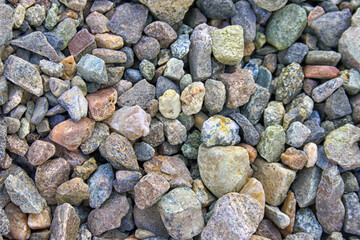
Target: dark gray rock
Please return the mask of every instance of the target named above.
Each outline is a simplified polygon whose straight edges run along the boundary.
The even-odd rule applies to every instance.
[[[119,193],[125,193],[123,192],[133,191],[135,186],[141,178],[142,177],[141,173],[134,171],[128,171],[122,170],[116,172],[116,180],[113,181],[113,185],[115,190]]]
[[[134,149],[136,157],[138,161],[147,161],[151,159],[154,156],[155,152],[154,148],[152,147],[148,144],[144,142],[134,143]]]
[[[160,98],[167,90],[171,89],[178,93],[180,96],[180,90],[178,85],[169,79],[165,77],[161,76],[160,76],[157,81],[156,84],[156,98]]]
[[[360,223],[359,219],[360,213],[360,208],[359,197],[355,194],[357,193],[351,192],[353,193],[344,194],[342,198],[343,200],[346,212],[345,211],[344,226],[344,231],[347,233],[351,234],[360,235]]]
[[[241,114],[249,120],[253,125],[259,122],[263,112],[266,107],[268,102],[269,102],[270,96],[269,90],[257,84],[255,84],[255,92],[250,98],[250,99],[246,105],[242,107]]]
[[[13,25],[13,12],[14,10],[8,5],[4,3],[2,4],[0,4],[0,46],[4,45],[5,44],[10,40],[12,39],[13,35],[12,29]]]
[[[203,12],[206,17],[214,19],[227,19],[235,15],[236,12],[234,4],[232,0],[196,0],[196,4],[201,11]]]
[[[47,99],[44,97],[40,97],[36,102],[36,104],[30,121],[31,123],[36,125],[40,123],[46,115],[48,110],[49,105]]]
[[[255,38],[256,32],[256,16],[251,7],[249,3],[245,1],[238,1],[235,5],[236,9],[236,13],[231,19],[231,24],[234,25],[238,25],[242,26],[244,34],[244,41],[247,42],[253,42]],[[253,78],[256,79],[256,77]]]
[[[309,51],[309,47],[306,45],[302,43],[294,43],[287,49],[279,52],[278,57],[279,63],[287,65],[293,63],[293,62],[298,63],[300,64]]]
[[[240,127],[240,135],[243,140],[248,144],[252,146],[254,146],[258,143],[260,139],[260,135],[255,128],[247,118],[239,113],[232,113],[228,116],[231,117]]]
[[[308,208],[303,208],[297,211],[294,226],[294,233],[303,232],[311,234],[314,239],[315,240],[320,240],[323,231],[321,226],[317,220],[316,217],[312,211]]]
[[[154,86],[146,81],[148,80],[143,79],[137,83],[131,88],[124,93],[118,98],[118,103],[116,103],[120,106],[133,106],[137,105],[141,107],[142,109],[146,109],[146,104],[151,100],[155,98],[155,94],[156,90]]]
[[[341,87],[336,91],[326,100],[325,107],[325,112],[329,120],[333,120],[350,114],[352,113],[352,109],[348,98],[344,89],[344,88]]]

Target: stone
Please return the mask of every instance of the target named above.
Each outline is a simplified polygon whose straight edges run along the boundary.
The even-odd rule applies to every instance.
[[[163,177],[170,183],[170,187],[174,188],[177,187],[191,187],[192,182],[192,178],[189,171],[186,166],[183,160],[176,157],[164,156],[159,155],[152,158],[152,160],[145,162],[143,166],[146,173],[157,172]]]
[[[266,199],[266,203],[272,206],[278,206],[285,200],[286,196],[291,184],[295,179],[295,171],[285,168],[282,164],[278,163],[269,163],[259,158],[252,164],[256,167],[254,171],[253,177],[260,181],[262,183],[265,193]]]
[[[215,114],[221,111],[222,110],[225,103],[226,97],[226,92],[225,85],[220,81],[215,80],[211,79],[207,79],[205,83],[205,88],[204,105],[209,112],[211,114]]]
[[[12,18],[14,10],[8,5],[4,3],[3,2],[0,6],[0,17],[1,15],[0,22],[0,31],[1,35],[0,40],[0,45],[6,44],[7,42],[11,40],[13,36],[12,29],[14,23]]]
[[[289,147],[285,152],[281,154],[281,159],[282,163],[286,165],[290,168],[294,170],[301,170],[305,165],[307,161],[307,157],[305,153],[303,151],[297,150],[297,149],[293,147]]]
[[[272,126],[268,126],[263,134],[261,134],[260,140],[257,146],[257,150],[262,157],[269,162],[276,162],[280,160],[280,155],[284,152],[285,148],[285,140],[286,138],[284,129],[280,126],[278,125],[274,125]]]
[[[119,96],[117,104],[120,106],[133,106],[137,105],[144,109],[146,108],[146,104],[151,100],[155,98],[156,89],[153,85],[149,83],[144,79],[137,83],[131,88]],[[156,93],[157,98],[159,98],[163,93],[158,96]]]
[[[56,195],[56,200],[58,205],[60,205],[64,203],[68,203],[72,205],[78,205],[84,200],[90,199],[89,198],[89,186],[84,182],[82,178],[72,178],[72,179],[62,184],[57,188]]]
[[[142,36],[140,40],[134,45],[134,52],[138,59],[141,60],[145,59],[150,60],[156,58],[160,52],[160,45],[158,41],[154,38],[145,36]]]
[[[290,235],[293,231],[293,229],[295,221],[296,211],[296,203],[297,201],[295,195],[292,191],[289,191],[286,198],[285,199],[283,205],[281,209],[281,212],[285,213],[289,218],[290,220],[290,224],[285,228],[280,230],[283,235],[286,236]]]
[[[234,25],[240,25],[243,29],[244,41],[247,42],[253,42],[255,38],[256,34],[256,16],[253,10],[252,9],[250,4],[242,1],[235,3],[236,13],[231,19],[231,24]],[[244,56],[246,56],[245,52],[244,51]],[[247,48],[246,45],[244,50]]]
[[[253,172],[250,167],[249,156],[247,152],[244,148],[236,146],[225,146],[227,147],[217,146],[209,148],[202,144],[199,149],[198,158],[198,162],[201,178],[205,185],[215,196],[220,197],[230,192],[238,192],[245,184]],[[223,169],[220,172],[219,169]]]
[[[34,230],[50,228],[51,224],[51,210],[49,206],[46,206],[43,211],[37,214],[29,214],[27,223],[30,228]]]
[[[101,143],[108,137],[110,133],[109,128],[106,124],[98,122],[95,125],[94,129],[90,137],[80,145],[80,147],[81,151],[85,154],[89,154],[92,153],[97,150]]]
[[[298,148],[302,146],[306,141],[310,135],[311,134],[311,130],[306,126],[300,122],[296,121],[296,122],[291,123],[290,127],[287,129],[286,134],[286,144],[290,145],[290,146]]]
[[[46,17],[46,11],[44,7],[38,4],[35,5],[27,9],[26,12],[25,18],[27,22],[28,22],[30,26],[37,27],[41,26]]]
[[[300,64],[296,63],[292,63],[282,70],[281,74],[280,74],[278,82],[278,86],[276,89],[276,99],[277,101],[281,101],[285,104],[289,103],[292,100],[301,92],[303,85],[304,75],[301,67]]]
[[[345,213],[345,208],[341,200],[341,198],[344,192],[344,183],[340,175],[338,168],[335,164],[329,164],[323,172],[318,188],[315,201],[316,213],[317,218],[323,229],[323,231],[329,234],[335,231],[339,231],[342,230]]]
[[[139,168],[133,147],[127,138],[120,135],[114,132],[112,132],[99,147],[100,152],[102,156],[110,162],[115,169],[120,169],[124,168],[132,170],[138,170]]]
[[[158,19],[167,23],[172,26],[184,19],[186,13],[189,9],[189,7],[193,4],[194,0],[186,0],[182,3],[174,1],[170,1],[162,0],[158,1],[154,0],[140,0],[140,2],[148,8],[152,14],[154,16]]]
[[[77,122],[72,121],[74,120],[69,119],[58,124],[52,129],[49,136],[50,140],[62,146],[71,151],[75,150],[85,141],[90,137],[94,129],[95,121],[91,119],[85,117]]]
[[[316,144],[311,142],[306,144],[305,143],[303,150],[304,151],[306,155],[308,160],[307,161],[305,167],[309,168],[314,166],[317,160],[318,149]]]
[[[261,86],[257,84],[255,84],[255,91],[253,95],[252,94],[247,104],[242,108],[241,113],[243,115],[254,125],[258,123],[259,122],[266,107],[270,99],[270,93],[268,89]]]
[[[95,11],[95,12],[90,13],[86,18],[85,20],[87,24],[90,28],[92,34],[102,33],[109,32],[107,25],[109,21],[110,20],[101,13]]]
[[[201,82],[195,82],[190,84],[182,91],[180,99],[182,103],[182,110],[186,115],[190,115],[198,113],[201,109],[204,100],[205,92],[205,88],[203,83]]]
[[[198,199],[202,205],[202,207],[206,207],[216,200],[215,196],[211,194],[209,190],[207,189],[206,188],[201,179],[195,179],[193,183],[193,185],[192,189],[195,193],[196,194]]]
[[[351,26],[344,32],[339,40],[338,48],[340,53],[342,54],[342,59],[346,66],[350,68],[352,67],[358,69],[356,70],[360,71],[360,52],[356,48],[360,45],[359,44],[356,40],[356,35],[357,37],[360,32],[360,28]]]
[[[6,190],[9,195],[12,202],[19,206],[22,212],[27,213],[39,213],[43,210],[46,205],[46,201],[39,193],[35,185],[33,180],[24,172],[20,172],[15,175],[10,175],[6,178],[5,183]]]
[[[260,223],[255,233],[255,234],[260,236],[266,239],[273,239],[280,240],[281,238],[281,234],[279,230],[271,221],[267,219],[263,219]]]
[[[48,204],[56,204],[56,199],[55,199],[57,187],[63,183],[68,180],[70,172],[70,165],[65,159],[59,158],[55,158],[57,159],[50,160],[41,165],[38,166],[36,171],[35,178],[35,182],[40,194],[45,198]]]
[[[85,98],[80,89],[76,86],[75,86],[63,93],[58,99],[59,104],[60,104],[66,109],[70,116],[73,121],[77,122],[81,120],[83,118],[87,116],[88,108],[88,102]]]
[[[360,211],[360,207],[359,198],[356,194],[357,193],[351,192],[353,193],[344,194],[342,198],[345,208],[344,227],[344,231],[347,233],[352,234],[359,235],[360,223],[358,217],[357,217]]]
[[[12,134],[14,135],[8,135],[5,142],[6,142],[6,149],[9,151],[21,156],[25,156],[25,155],[27,152],[29,147],[26,140],[22,139],[20,139],[18,135]]]
[[[233,26],[228,26],[222,29],[216,30],[211,34],[212,42],[212,51],[215,58],[220,62],[227,65],[234,65],[239,64],[243,57],[244,48],[244,44],[243,29],[240,25],[231,25]]]
[[[11,238],[18,239],[27,239],[30,237],[31,231],[27,223],[27,214],[22,212],[19,207],[12,203],[9,203],[4,209],[8,219],[10,226],[10,230],[9,235]]]
[[[184,156],[189,159],[197,159],[198,151],[198,149],[201,143],[201,133],[197,130],[195,130],[187,136],[187,140],[185,142],[181,147],[181,150]]]
[[[70,89],[70,82],[68,81],[64,81],[58,78],[50,77],[49,82],[49,87],[52,95],[56,97],[61,97],[59,96],[65,92]]]
[[[43,85],[41,77],[37,69],[30,63],[20,58],[11,54],[5,62],[4,72],[4,76],[10,81],[19,86],[25,90],[37,96],[41,96],[43,93]]]
[[[326,101],[324,110],[329,120],[333,120],[338,118],[343,117],[352,113],[352,109],[348,98],[345,92],[344,88],[340,88],[334,92]]]
[[[101,59],[95,56],[90,54],[87,54],[81,58],[77,65],[77,73],[85,80],[89,82],[102,83],[106,83],[108,82],[108,78],[106,70],[105,62]]]
[[[154,156],[155,152],[154,148],[152,147],[148,144],[144,142],[139,142],[134,144],[134,149],[136,157],[138,161],[146,161],[150,160]]]
[[[157,39],[160,45],[160,47],[165,49],[168,48],[171,43],[176,40],[177,36],[176,32],[175,31],[168,23],[161,21],[154,21],[145,27],[144,32],[147,36]]]
[[[115,190],[119,193],[125,193],[123,192],[133,191],[136,184],[138,183],[142,176],[141,173],[135,171],[131,171],[121,170],[116,172],[116,180],[113,181],[113,185]]]
[[[260,135],[256,129],[251,123],[248,119],[239,113],[231,113],[229,116],[233,119],[234,119],[236,123],[240,126],[240,134],[242,138],[245,142],[246,143],[252,146],[256,146],[260,139]]]
[[[213,19],[226,19],[230,18],[234,16],[236,12],[235,6],[233,2],[228,0],[218,0],[214,1],[204,0],[199,0],[201,1],[196,1],[196,4],[199,8],[205,15],[207,17]]]
[[[103,48],[97,48],[92,50],[92,54],[97,57],[103,60],[106,64],[110,63],[115,64],[125,63],[127,61],[127,57],[125,53],[121,51],[114,50]]]
[[[108,23],[108,27],[110,31],[117,35],[120,35],[127,43],[131,44],[135,44],[140,40],[142,31],[144,30],[145,23],[148,16],[148,9],[144,6],[140,4],[135,4],[126,3],[119,5],[116,9],[115,13],[111,19]]]
[[[165,77],[160,76],[157,81],[156,84],[156,97],[159,99],[166,91],[171,89],[178,93],[180,96],[180,92],[179,87],[176,83]]]
[[[77,236],[80,224],[80,220],[74,208],[70,204],[66,203],[56,207],[50,229],[51,230],[51,234],[50,239],[69,240],[75,240]]]
[[[314,50],[313,51],[309,51],[305,58],[305,63],[308,65],[319,65],[336,66],[342,57],[340,53],[334,51]]]
[[[359,185],[355,176],[355,175],[350,172],[345,172],[340,174],[344,182],[344,191],[345,193],[356,192],[360,190]]]
[[[314,239],[313,236],[308,233],[303,232],[299,232],[299,233],[290,234],[284,239],[289,240],[310,240]]]
[[[184,69],[183,71],[184,63],[183,61],[176,58],[171,58],[166,64],[165,70],[164,72],[164,76],[174,81],[180,81],[180,80],[183,76],[185,73]]]
[[[315,65],[306,65],[303,70],[304,70],[304,76],[307,78],[323,79],[325,80],[332,79],[337,77],[340,71],[335,67],[331,66]]]
[[[70,18],[66,18],[58,24],[53,30],[53,33],[59,37],[63,39],[63,43],[60,50],[64,50],[67,46],[70,41],[75,36],[77,32],[76,27],[77,29],[77,25],[74,19]]]
[[[96,160],[94,158],[90,158],[90,159],[86,161],[80,166],[75,167],[72,176],[72,178],[82,178],[83,180],[87,180],[90,176],[97,168]]]
[[[130,140],[134,140],[149,134],[149,127],[151,119],[151,116],[148,114],[138,106],[134,106],[130,107],[125,106],[114,112],[112,116],[105,121],[110,128],[112,130],[123,135]]]
[[[147,136],[143,137],[142,136],[142,140],[150,145],[150,146],[155,147],[159,146],[159,145],[165,141],[164,128],[164,124],[160,121],[156,119],[152,119],[150,123],[149,129],[149,133]]]
[[[170,119],[161,118],[160,120],[163,122],[164,126],[164,133],[166,138],[170,145],[177,145],[182,143],[186,140],[187,136],[186,126],[185,128],[184,124],[183,126],[179,120],[175,119],[174,120]]]
[[[51,61],[57,62],[58,60],[58,56],[55,50],[49,43],[46,38],[46,37],[43,33],[39,31],[35,31],[22,37],[15,39],[11,41],[11,44],[22,48],[28,50],[32,52],[48,58]]]
[[[290,219],[285,213],[281,212],[279,208],[267,205],[265,205],[265,216],[272,221],[275,225],[281,229],[283,229],[287,227],[290,223]]]
[[[176,119],[179,115],[181,111],[181,106],[180,97],[178,93],[171,89],[168,89],[159,99],[159,110],[162,115],[167,118],[172,119]]]
[[[340,72],[340,74],[343,78],[343,74],[345,75],[344,77],[344,79],[348,80],[343,84],[344,88],[349,95],[356,95],[360,90],[360,84],[359,80],[360,78],[360,74],[356,69],[353,69],[349,70]],[[347,77],[345,77],[346,76],[347,74]]]
[[[269,126],[276,125],[282,125],[282,121],[285,114],[285,110],[284,106],[282,102],[272,101],[270,102],[269,102],[265,110],[264,111],[264,126],[265,128]]]
[[[318,103],[324,101],[340,87],[342,86],[344,82],[343,78],[336,78],[329,80],[322,84],[316,87],[312,90],[312,92],[311,96],[314,101]]]
[[[251,95],[255,93],[255,82],[252,75],[251,71],[247,70],[243,70],[230,74],[221,74],[221,80],[225,86],[227,94],[227,98],[226,107],[229,108],[234,109],[238,107],[242,106],[249,102]]]
[[[35,140],[31,145],[27,153],[27,158],[29,162],[33,165],[41,165],[53,156],[55,155],[55,153],[56,149],[54,144],[45,141],[39,140]]]
[[[294,62],[300,64],[309,51],[309,47],[305,44],[301,43],[293,43],[288,49],[284,50],[279,53],[279,62],[283,64],[288,65]]]
[[[158,207],[160,214],[162,220],[170,236],[176,239],[188,239],[193,237],[199,234],[203,230],[204,224],[200,201],[197,198],[195,193],[189,188],[177,188],[172,190],[161,198],[159,202]]]
[[[305,9],[295,4],[289,4],[275,13],[270,20],[267,25],[266,30],[266,41],[275,47],[279,50],[283,50],[289,47],[299,38],[306,26],[307,22],[307,15]],[[273,6],[274,1],[266,2],[272,6]],[[255,0],[255,3],[260,1]],[[280,1],[283,3],[286,1]],[[264,0],[260,2],[265,2]]]
[[[355,127],[355,125],[347,124],[331,132],[326,136],[324,144],[324,148],[327,156],[331,161],[339,165],[343,168],[348,170],[356,168],[360,166],[358,155],[360,150],[356,143],[359,139],[359,128]]]
[[[86,97],[89,107],[89,116],[95,120],[96,121],[101,121],[106,119],[113,115],[113,114],[115,110],[115,106],[117,99],[117,91],[113,88],[107,88],[109,89],[104,89],[100,90],[95,93],[91,94],[88,94]]]
[[[201,141],[208,147],[219,145],[222,146],[234,145],[240,141],[240,136],[238,135],[239,127],[234,121],[229,118],[224,117],[221,115],[215,115],[204,122],[201,131]]]
[[[35,109],[34,107],[33,113],[31,117],[30,122],[33,124],[38,125],[45,116],[48,110],[48,102],[46,98],[44,97],[40,97],[36,102]]]
[[[189,52],[191,42],[188,34],[182,34],[178,36],[178,37],[170,46],[172,56],[179,59],[183,59]]]
[[[273,12],[278,10],[285,6],[287,2],[287,0],[273,0],[271,1],[257,0],[252,1],[259,7],[268,11]]]
[[[114,34],[107,33],[103,33],[101,34],[97,34],[95,35],[95,39],[96,43],[99,48],[105,48],[110,49],[117,50],[123,47],[124,45],[124,41],[122,37]]]
[[[236,193],[228,193],[220,198],[216,203],[209,221],[201,234],[201,239],[207,240],[210,239],[250,239],[251,235],[255,232],[264,214],[264,207],[255,199],[249,195]]]
[[[310,234],[315,240],[320,240],[323,231],[321,226],[317,220],[316,217],[312,211],[308,208],[302,208],[297,211],[294,227],[294,233],[298,233],[303,232]]]
[[[1,208],[0,213],[1,224],[0,225],[0,233],[3,235],[9,234],[11,229],[10,229],[11,227],[9,219],[5,211]]]
[[[194,81],[202,81],[207,79],[211,77],[212,73],[212,65],[211,61],[212,47],[212,39],[208,31],[204,30],[196,30],[191,34],[190,39],[191,43],[189,53],[189,60],[190,72],[192,77]]]
[[[142,60],[139,66],[139,69],[141,74],[146,80],[151,81],[153,78],[155,74],[155,66],[151,62],[146,59]]]
[[[150,207],[159,201],[164,194],[169,190],[170,186],[169,182],[160,174],[156,172],[151,172],[142,178],[141,178],[139,182],[135,185],[134,189],[135,193],[135,202],[136,206],[140,209],[144,209],[145,208]]]
[[[69,42],[68,44],[68,48],[71,55],[78,61],[87,53],[91,53],[92,49],[96,48],[95,39],[93,35],[86,29],[83,29],[78,32],[75,35]]]

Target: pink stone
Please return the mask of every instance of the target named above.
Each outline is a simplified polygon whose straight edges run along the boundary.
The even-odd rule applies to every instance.
[[[115,105],[117,101],[117,91],[113,88],[107,88],[109,89],[104,89],[100,90],[95,93],[86,95],[86,98],[88,102],[89,112],[89,116],[95,120],[96,121],[100,121],[104,120],[108,118],[114,113],[115,109]]]
[[[317,6],[309,13],[308,20],[308,24],[310,24],[310,22],[320,17],[325,14],[325,12],[323,8],[319,6]]]

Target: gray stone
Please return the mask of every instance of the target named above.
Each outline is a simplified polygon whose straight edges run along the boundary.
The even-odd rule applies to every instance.
[[[46,114],[48,110],[48,102],[46,98],[44,97],[40,97],[36,102],[36,104],[30,121],[31,123],[36,125],[40,123],[46,115]]]
[[[252,94],[247,104],[242,107],[241,114],[243,115],[254,125],[260,121],[263,112],[268,103],[270,98],[270,94],[269,90],[257,84],[255,84],[255,91],[253,95]]]
[[[149,83],[144,79],[135,84],[134,86],[118,97],[118,102],[117,102],[119,106],[133,106],[137,105],[144,109],[146,108],[146,104],[151,100],[155,98],[155,86]]]
[[[344,79],[342,78],[336,78],[327,81],[324,83],[314,88],[312,92],[311,96],[314,101],[318,103],[324,101],[340,87],[341,87],[344,82]]]
[[[10,226],[11,228],[9,220],[5,212],[1,207],[0,209],[0,233],[1,235],[5,235],[9,233],[10,231]]]
[[[155,59],[158,55],[160,52],[160,45],[158,41],[154,38],[143,35],[139,41],[134,45],[133,49],[136,56],[139,60],[148,59],[148,60]]]
[[[307,54],[309,51],[309,47],[306,45],[302,43],[294,43],[287,49],[280,52],[279,53],[278,55],[279,63],[283,64],[288,65],[294,62],[297,63],[301,64],[304,58]]]
[[[156,84],[156,98],[160,99],[159,98],[168,90],[171,89],[173,90],[180,95],[180,93],[179,86],[175,83],[167,78],[162,76],[160,76],[157,81]]]
[[[285,109],[282,102],[271,101],[269,103],[264,111],[264,116],[263,114],[264,120],[264,124],[265,128],[272,125],[282,125],[283,118],[285,113]]]
[[[139,69],[142,76],[149,81],[151,81],[155,74],[155,68],[154,64],[147,60],[147,59],[143,59],[145,60],[142,60],[139,66]]]
[[[75,35],[77,32],[76,27],[77,29],[77,24],[75,20],[71,18],[66,18],[62,21],[54,28],[53,33],[54,33],[58,36],[63,39],[63,44],[61,48],[61,50],[64,50],[67,46],[70,41]]]
[[[0,105],[1,105],[5,104],[8,100],[8,82],[6,80],[5,76],[1,76],[0,79]]]
[[[191,42],[188,34],[183,34],[179,36],[178,37],[170,46],[171,52],[173,57],[180,59],[183,59],[189,52]]]
[[[80,120],[82,118],[87,116],[88,107],[88,103],[81,90],[76,86],[74,86],[69,90],[63,93],[58,99],[59,103],[66,109],[72,119],[76,122]]]
[[[287,227],[290,223],[290,219],[289,216],[282,212],[280,210],[278,207],[271,206],[266,204],[265,207],[265,216],[272,221],[275,225],[281,229],[283,229]]]
[[[148,144],[144,142],[134,143],[134,149],[136,157],[138,161],[147,161],[151,159],[154,156],[155,152],[154,148],[152,147]]]
[[[166,67],[164,73],[164,77],[166,77],[172,80],[176,81],[180,81],[180,80],[185,73],[184,69],[183,71],[184,63],[183,61],[176,58],[172,58],[167,62]]]
[[[347,193],[354,192],[358,192],[360,190],[359,185],[355,176],[352,172],[348,171],[350,172],[345,172],[341,173],[341,176],[344,182],[344,192]]]
[[[94,129],[90,137],[84,142],[80,145],[80,147],[81,151],[85,154],[90,154],[97,150],[100,145],[110,134],[109,128],[105,123],[97,122],[96,121]]]
[[[324,110],[329,120],[333,120],[350,114],[352,113],[352,109],[348,98],[343,88],[340,88],[334,92],[326,101]]]
[[[176,119],[172,120],[163,118],[160,118],[161,121],[164,125],[164,133],[168,142],[172,145],[177,145],[182,143],[186,140],[187,134],[187,132],[185,126],[181,124],[181,122]]]
[[[355,194],[357,193],[351,192],[353,193],[344,194],[342,198],[343,200],[346,212],[345,211],[344,226],[344,231],[347,233],[351,234],[360,235],[360,222],[359,218],[360,212],[360,208],[359,197]]]
[[[348,79],[343,85],[344,88],[346,92],[350,95],[355,95],[360,92],[360,74],[357,70],[353,68],[354,69],[349,70],[348,73],[349,78]]]
[[[306,141],[310,135],[311,134],[311,130],[306,126],[300,122],[296,121],[297,122],[293,122],[287,130],[286,133],[286,144],[287,144],[296,148],[300,148]]]
[[[266,161],[271,162],[278,162],[280,159],[281,154],[284,152],[285,148],[285,143],[286,137],[284,129],[280,126],[278,125],[274,125],[272,126],[268,126],[265,130],[265,132],[261,134],[261,137],[259,142],[257,146],[257,149],[259,153]]]
[[[85,56],[81,58],[77,65],[77,73],[85,80],[89,82],[93,82],[103,84],[101,83],[106,83],[108,82],[108,78],[105,63],[103,60],[95,56],[90,54],[86,54]]]
[[[294,226],[294,233],[302,232],[309,233],[314,239],[315,240],[320,240],[322,235],[322,228],[318,221],[317,221],[316,217],[312,211],[308,208],[303,208],[297,211]]]
[[[1,117],[0,120],[0,138],[3,139],[0,143],[0,163],[4,162],[6,158],[6,146],[7,142],[6,139],[8,132],[7,128],[7,123],[6,118]]]
[[[8,5],[4,3],[3,3],[1,4],[0,5],[0,46],[5,44],[12,39],[13,35],[12,31],[13,23],[13,18],[12,18],[14,10]]]
[[[159,204],[156,204],[148,208],[143,209],[139,209],[136,205],[134,208],[134,213],[133,213],[135,225],[140,229],[144,229],[149,231],[157,235],[158,236],[166,237],[166,239],[169,235],[161,219],[161,218],[157,205]]]
[[[358,41],[358,37],[360,34],[360,28],[358,27],[349,27],[342,35],[339,41],[338,47],[339,51],[342,55],[342,60],[345,64],[347,67],[352,68],[350,67],[356,68],[359,72],[360,70],[360,44]]]
[[[269,1],[265,0],[253,0],[254,3],[259,7],[264,9],[268,11],[276,11],[280,9],[286,5],[287,1],[288,0],[273,0]]]
[[[305,63],[308,65],[319,65],[336,66],[342,57],[340,53],[333,51],[328,51],[316,50],[312,50],[314,51],[309,51],[307,55],[306,54]]]
[[[260,139],[260,135],[258,132],[248,119],[239,113],[232,113],[228,116],[231,117],[240,127],[240,134],[242,138],[245,142],[246,143],[252,146],[256,146]]]
[[[44,7],[42,5],[36,4],[36,5],[29,7],[26,11],[26,12],[25,18],[29,25],[33,27],[37,27],[41,26],[44,21],[46,17],[46,11]]]
[[[134,171],[129,171],[121,170],[116,172],[116,180],[113,181],[113,185],[115,190],[119,193],[125,193],[123,192],[133,191],[135,186],[141,178],[142,177],[141,173]]]
[[[203,12],[206,17],[213,19],[227,19],[235,15],[236,11],[234,4],[231,0],[196,0],[196,4],[201,11]]]
[[[251,7],[249,3],[245,1],[238,1],[235,5],[236,9],[236,13],[231,19],[231,24],[234,25],[238,25],[242,26],[244,33],[244,41],[247,42],[253,42],[255,38],[256,32],[256,16]],[[213,10],[217,11],[217,8]]]
[[[77,237],[80,224],[80,219],[76,212],[76,210],[70,204],[66,203],[56,207],[52,221],[51,228],[51,234],[50,239],[65,240],[75,240]]]
[[[70,89],[70,81],[65,80],[65,81],[61,79],[52,77],[49,80],[49,87],[51,92],[54,97],[58,97],[65,92]],[[50,102],[51,104],[51,99]],[[45,96],[47,96],[46,94]],[[49,98],[48,99],[49,101]]]
[[[222,110],[225,103],[226,97],[226,92],[225,85],[220,81],[215,80],[211,79],[207,79],[205,83],[205,90],[204,105],[209,112],[211,114],[215,114],[221,111]]]
[[[40,60],[40,67],[41,71],[49,76],[56,77],[60,77],[63,75],[64,65],[60,63],[56,63],[43,59],[44,60]]]

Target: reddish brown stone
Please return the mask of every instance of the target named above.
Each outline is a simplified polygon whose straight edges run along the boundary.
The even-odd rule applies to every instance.
[[[19,138],[18,135],[14,134],[12,135],[8,135],[7,138],[6,145],[6,149],[12,152],[21,156],[25,156],[25,155],[27,152],[29,147],[26,140],[22,139]]]
[[[282,163],[294,170],[298,170],[302,169],[305,165],[308,159],[306,155],[303,151],[297,150],[297,149],[293,147],[288,147],[285,152],[281,154],[281,159]]]
[[[244,45],[244,57],[247,56],[252,56],[250,55],[254,52],[255,48],[255,44],[252,42],[245,42]]]
[[[31,233],[31,231],[27,223],[27,214],[23,213],[20,209],[19,207],[12,203],[9,203],[4,209],[10,223],[10,231],[9,236],[13,239],[21,240],[25,240],[29,238]]]
[[[58,16],[59,18],[59,22],[60,22],[66,18],[78,19],[79,16],[78,13],[72,10],[67,10],[65,11]]]
[[[42,164],[52,157],[55,153],[55,145],[49,142],[39,140],[35,140],[29,148],[27,155],[28,161],[33,165],[38,165]]]
[[[55,126],[51,131],[49,136],[50,140],[66,148],[71,151],[76,149],[86,140],[90,137],[93,131],[95,125],[95,121],[86,117],[77,122],[72,121],[74,120],[69,119]]]
[[[294,222],[295,222],[296,210],[296,201],[295,194],[291,191],[289,191],[286,198],[285,199],[282,207],[281,210],[284,213],[290,218],[290,224],[284,229],[280,229],[280,231],[284,237],[285,237],[293,232]]]
[[[338,75],[340,71],[335,67],[331,66],[313,65],[308,65],[303,68],[303,69],[305,77],[306,78],[325,79],[324,80],[336,78]]]
[[[255,234],[260,236],[268,238],[274,240],[282,240],[281,234],[278,229],[271,221],[267,219],[263,219],[260,223],[257,230],[256,230]]]
[[[100,90],[95,93],[86,95],[86,98],[88,102],[89,114],[89,116],[95,120],[96,121],[101,121],[106,119],[109,117],[114,113],[115,109],[115,105],[117,101],[117,91],[113,88],[107,88],[109,89],[104,89]]]
[[[238,144],[238,145],[246,149],[249,155],[249,159],[251,165],[255,160],[257,156],[257,150],[253,147],[250,145],[243,143],[242,143]]]
[[[136,55],[139,60],[147,59],[150,60],[156,58],[160,51],[160,45],[158,41],[154,38],[145,36],[142,36],[138,43],[135,44],[133,48]]]
[[[320,17],[325,14],[325,13],[324,9],[320,6],[317,6],[309,13],[308,18],[308,24],[310,24],[310,22]]]
[[[70,151],[64,147],[60,145],[57,144],[56,147],[56,151],[57,149],[55,156],[61,158],[63,158],[69,163],[72,170],[76,167],[79,166],[85,162],[85,161],[89,158],[78,149],[74,150],[75,151]]]
[[[68,48],[70,52],[70,54],[74,56],[76,60],[77,59],[80,59],[81,56],[92,51],[96,46],[95,39],[93,35],[89,33],[87,29],[83,29],[76,33],[76,34],[68,44]]]
[[[155,38],[159,43],[161,48],[168,48],[171,43],[176,40],[177,36],[176,32],[175,31],[168,23],[160,21],[155,21],[145,27],[144,32],[147,36]]]
[[[66,80],[71,80],[74,75],[75,75],[76,69],[76,62],[73,55],[67,57],[60,62],[64,67],[63,75],[60,77]]]
[[[105,48],[110,49],[117,50],[123,47],[124,43],[123,37],[108,33],[104,33],[102,34],[96,34],[95,36],[95,40],[97,44],[97,47],[101,48]]]

